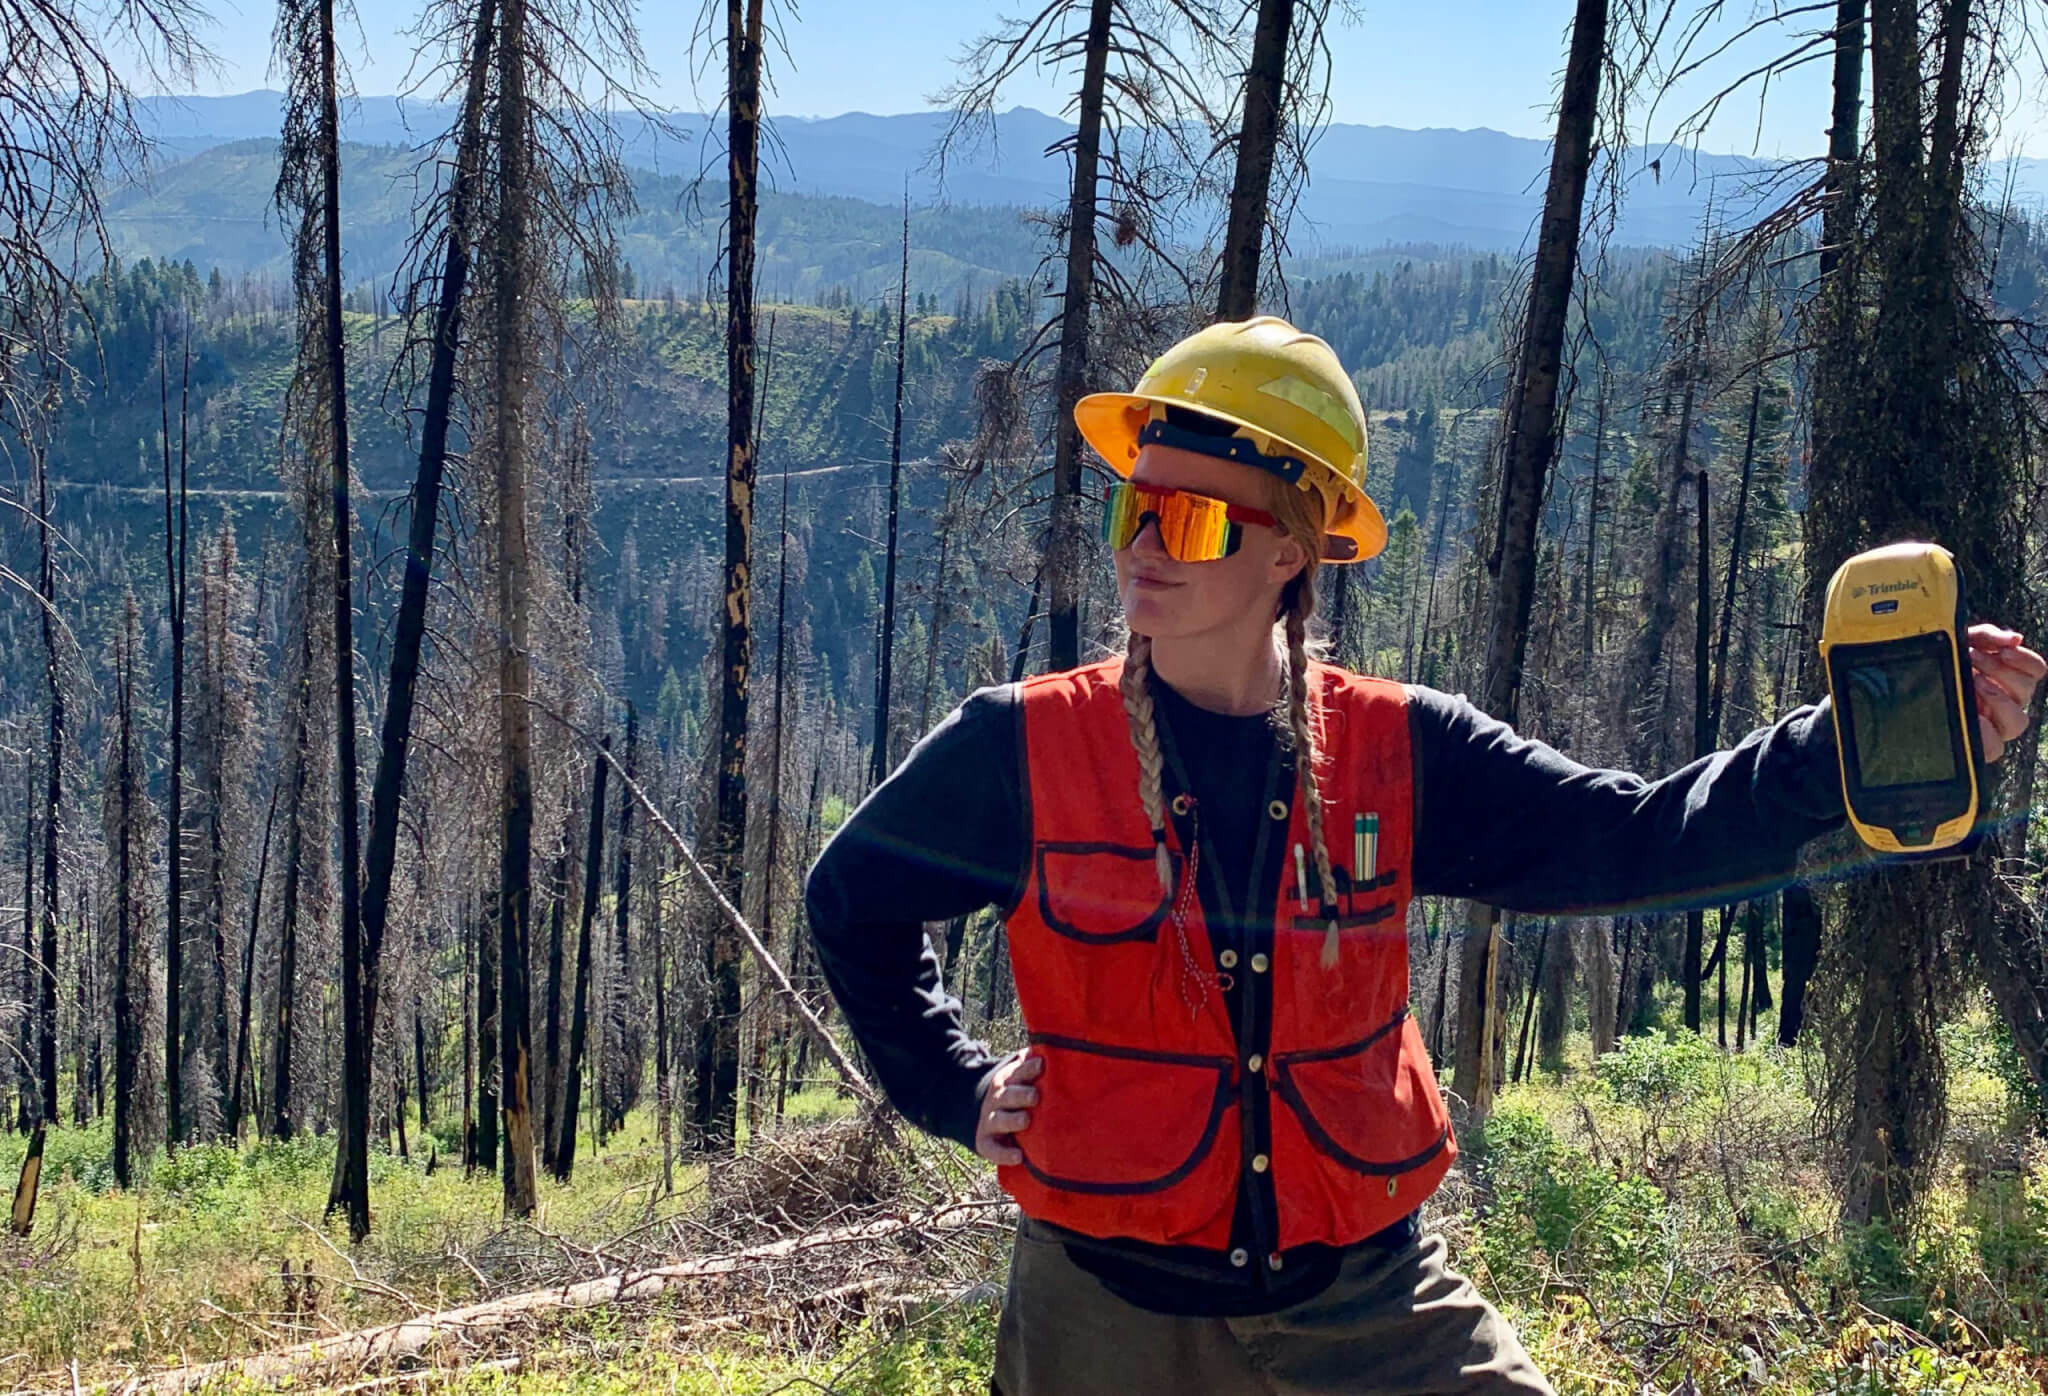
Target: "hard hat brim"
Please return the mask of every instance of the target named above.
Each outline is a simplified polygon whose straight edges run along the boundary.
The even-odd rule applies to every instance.
[[[1139,433],[1154,405],[1177,407],[1268,437],[1268,430],[1229,413],[1172,396],[1128,393],[1093,393],[1080,398],[1074,409],[1075,421],[1087,443],[1121,476],[1128,477],[1136,464]],[[1327,538],[1344,542],[1324,544],[1325,563],[1363,562],[1384,550],[1388,535],[1383,516],[1364,490],[1311,452],[1300,452],[1341,494],[1337,517],[1325,525]]]

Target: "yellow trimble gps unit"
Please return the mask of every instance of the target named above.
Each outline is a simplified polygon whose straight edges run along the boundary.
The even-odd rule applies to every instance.
[[[1935,544],[1901,543],[1853,556],[1836,571],[1827,591],[1820,649],[1827,672],[1849,821],[1863,840],[1879,852],[1907,857],[1940,855],[1969,836],[1979,808],[1979,762],[1972,683],[1964,637],[1962,582],[1951,553]]]

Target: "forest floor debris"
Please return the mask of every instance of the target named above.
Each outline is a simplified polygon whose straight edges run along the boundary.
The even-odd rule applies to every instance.
[[[53,1131],[37,1231],[0,1258],[0,1390],[249,1389],[289,1376],[297,1389],[580,1396],[649,1391],[704,1396],[799,1390],[893,1396],[984,1393],[993,1350],[1011,1215],[987,1172],[959,1152],[903,1131],[875,1132],[852,1103],[824,1088],[793,1098],[787,1122],[715,1173],[687,1166],[666,1198],[651,1122],[640,1117],[581,1162],[572,1188],[545,1190],[536,1225],[506,1226],[497,1215],[497,1181],[376,1156],[379,1226],[355,1251],[319,1219],[332,1147],[315,1140],[241,1150],[193,1149],[159,1162],[141,1196],[112,1190],[94,1131]],[[1690,1037],[1632,1039],[1594,1070],[1564,1071],[1511,1090],[1428,1211],[1462,1269],[1505,1310],[1561,1393],[1908,1393],[1912,1396],[2039,1396],[2048,1391],[2048,1142],[1969,1035],[1986,1024],[1981,1014],[1949,1043],[1951,1131],[1928,1215],[1911,1233],[1845,1235],[1800,1053],[1724,1055]]]
[[[843,1322],[847,1314],[914,1310],[921,1302],[946,1298],[945,1292],[899,1288],[915,1279],[899,1273],[874,1274],[827,1288],[818,1277],[850,1269],[896,1271],[900,1253],[942,1249],[960,1232],[972,1229],[1006,1232],[1016,1213],[1006,1198],[959,1198],[936,1207],[845,1226],[801,1230],[780,1240],[649,1269],[628,1270],[585,1281],[551,1286],[249,1356],[148,1374],[121,1384],[122,1393],[179,1396],[217,1386],[244,1383],[265,1386],[350,1379],[399,1364],[420,1363],[437,1369],[466,1364],[470,1354],[541,1332],[554,1317],[604,1306],[642,1304],[679,1289],[702,1287],[719,1295],[729,1312],[691,1321],[698,1332],[740,1328],[767,1310],[783,1321],[821,1312]]]

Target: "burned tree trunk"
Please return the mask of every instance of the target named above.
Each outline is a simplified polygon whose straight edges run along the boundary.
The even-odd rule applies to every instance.
[[[186,1129],[182,1090],[183,1065],[182,1038],[183,922],[182,918],[183,826],[184,663],[187,523],[186,452],[180,446],[174,529],[167,382],[167,341],[159,359],[165,522],[167,616],[170,639],[171,719],[168,791],[166,869],[165,1085],[167,1142],[172,1149],[185,1141]],[[189,383],[189,332],[186,375]],[[187,415],[181,402],[181,425]]]
[[[778,531],[779,543],[776,618],[777,632],[766,841],[764,861],[761,935],[773,953],[776,943],[774,926],[777,880],[781,858],[782,802],[788,674],[789,470],[785,463],[782,473]],[[770,1005],[768,1022],[757,1027],[751,1072],[757,1090],[762,1079],[769,1037],[781,1038],[774,1045],[779,1054],[787,1050],[786,1038],[782,1038],[780,1025],[786,1020],[778,1005]],[[760,1108],[750,1099],[750,1131],[758,1127]],[[905,243],[907,260],[907,217]]]
[[[294,1131],[291,1111],[298,970],[299,927],[307,846],[307,799],[312,760],[313,646],[310,619],[312,574],[309,566],[301,604],[308,612],[300,629],[289,773],[284,875],[279,916],[279,972],[272,1045],[270,1134],[276,1139],[289,1139]],[[305,554],[310,562],[312,551],[309,520]]]
[[[725,894],[737,904],[741,897],[747,812],[746,757],[752,654],[751,609],[752,524],[756,466],[754,432],[755,269],[763,22],[763,0],[726,0],[726,45],[728,65],[728,263],[727,324],[728,428],[725,515],[725,607],[713,873]],[[706,1147],[727,1152],[736,1146],[740,1059],[741,947],[735,934],[719,922],[706,940],[706,969],[711,999],[698,1036],[695,1122]]]
[[[37,928],[34,911],[37,853],[35,810],[37,805],[35,772],[31,761],[23,797],[22,887],[22,921],[17,956],[18,974],[16,985],[21,1009],[15,1033],[14,1051],[10,1055],[10,1072],[16,1085],[15,1130],[24,1136],[32,1129],[40,1088],[35,1076],[34,1015],[29,1011],[36,992]]]
[[[1082,463],[1080,434],[1073,410],[1086,388],[1090,356],[1091,312],[1094,297],[1099,169],[1103,128],[1105,81],[1115,0],[1092,0],[1084,43],[1082,84],[1078,96],[1071,188],[1066,217],[1065,273],[1056,375],[1055,442],[1052,509],[1048,566],[1050,573],[1050,666],[1055,671],[1079,665],[1079,607],[1082,590],[1080,500]]]
[[[290,80],[276,202],[299,217],[294,242],[294,278],[300,321],[299,389],[304,392],[308,445],[325,462],[329,535],[328,601],[332,648],[341,892],[342,1111],[327,1211],[346,1211],[351,1235],[359,1241],[369,1233],[368,1152],[371,1053],[365,1004],[353,629],[352,515],[340,232],[339,101],[333,0],[294,0],[280,15],[279,46]]]
[[[347,1059],[350,1129],[359,1121],[366,1128],[357,1134],[344,1133],[344,1147],[351,1149],[347,1179],[336,1182],[349,1191],[353,1230],[358,1206],[352,1194],[361,1190],[360,1224],[367,1229],[367,1106],[380,970],[420,662],[453,399],[463,300],[469,271],[472,210],[476,198],[485,88],[495,12],[494,0],[482,0],[478,7],[449,204],[443,270],[436,309],[419,461],[412,496],[404,581],[394,634],[378,764],[373,788],[359,917],[351,917],[347,890],[353,883],[352,863],[344,868],[344,929],[357,928],[344,1000],[353,1000],[361,1050]],[[349,737],[342,778],[345,850],[353,841],[356,815],[352,693],[340,724]],[[338,572],[338,621],[345,604],[346,576]],[[346,529],[337,526],[337,546],[346,550]],[[339,660],[338,674],[350,674],[348,659]],[[336,452],[346,449],[337,427]],[[338,225],[331,252],[338,255]]]
[[[869,785],[880,786],[892,767],[890,748],[893,702],[893,668],[897,572],[899,556],[898,539],[901,486],[902,411],[907,337],[907,283],[909,259],[909,205],[906,191],[903,213],[902,266],[897,313],[894,406],[886,528],[884,577],[877,674],[874,737],[870,760]]]
[[[38,1069],[41,1104],[40,1121],[54,1123],[59,1120],[57,1015],[58,993],[58,841],[61,822],[62,776],[65,733],[65,709],[57,642],[55,561],[51,545],[47,456],[40,446],[36,450],[41,607],[40,612],[48,708],[43,839],[39,992]]]
[[[1860,151],[1860,110],[1864,65],[1866,0],[1837,0],[1834,39],[1831,122],[1829,130],[1828,168],[1825,186],[1827,195],[1819,269],[1822,280],[1830,278],[1839,263],[1843,246],[1852,234],[1856,218],[1856,184]]]
[[[1693,759],[1712,752],[1711,706],[1708,639],[1711,629],[1711,538],[1709,508],[1709,482],[1704,468],[1696,472],[1696,568],[1694,672]],[[1704,912],[1695,908],[1686,914],[1682,972],[1684,1024],[1695,1033],[1701,1031],[1702,955]],[[1725,916],[1721,933],[1725,939]]]
[[[126,1190],[134,1181],[134,1124],[142,1033],[134,1001],[134,945],[137,923],[134,871],[138,789],[133,728],[133,679],[138,643],[138,615],[132,592],[127,598],[122,639],[117,648],[116,687],[118,733],[116,831],[115,837],[116,957],[113,1008],[115,1032],[115,1084],[113,1132],[113,1168],[117,1184]]]
[[[248,1070],[251,1065],[251,1033],[256,942],[260,929],[262,904],[279,794],[275,787],[271,796],[253,892],[241,972],[238,1023],[227,1129],[230,1138],[238,1138],[242,1123]]]
[[[534,271],[529,258],[530,143],[527,92],[527,0],[504,0],[498,48],[497,213],[494,300],[497,357],[494,390],[498,541],[499,717],[502,840],[497,914],[502,1114],[507,1146],[502,1171],[506,1212],[520,1218],[534,1213],[536,1160],[531,1119],[529,945],[533,816],[531,682],[531,607],[526,509],[528,464],[525,420],[531,332],[524,303]]]
[[[614,899],[614,957],[609,989],[607,1045],[603,1060],[604,1079],[609,1083],[603,1108],[607,1129],[617,1131],[637,1101],[642,1064],[641,1035],[633,1019],[634,1010],[630,918],[632,883],[632,800],[626,799],[619,804]],[[625,773],[629,781],[637,779],[638,735],[637,711],[631,702],[627,703]]]
[[[1285,75],[1296,0],[1259,0],[1249,67],[1245,79],[1242,120],[1236,143],[1236,161],[1220,270],[1222,280],[1217,313],[1220,320],[1244,320],[1256,313],[1270,190],[1283,115]]]
[[[2032,384],[2016,378],[2003,347],[2004,327],[1987,319],[1978,300],[1986,272],[1964,227],[1963,177],[1986,94],[1963,92],[1973,17],[1969,0],[1946,0],[1926,11],[1900,0],[1871,0],[1869,15],[1873,135],[1868,185],[1851,182],[1853,209],[1833,281],[1823,288],[1821,336],[1813,378],[1814,431],[1805,528],[1810,617],[1819,615],[1821,589],[1835,567],[1857,549],[1900,537],[1935,538],[1953,551],[1978,614],[2028,629],[2032,603],[2022,563]],[[1843,1218],[1852,1224],[1910,1219],[1934,1174],[1946,1122],[1941,1023],[1963,991],[1953,936],[1981,937],[1982,918],[1997,915],[1999,833],[1994,827],[1975,856],[1960,862],[1885,867],[1844,887],[1839,913],[1855,931],[1853,948],[1838,939],[1825,960],[1830,1005],[1822,1036],[1845,1126]]]
[[[582,1062],[587,1039],[592,969],[592,931],[602,878],[605,804],[609,761],[601,759],[594,763],[591,807],[584,874],[584,894],[579,926],[575,984],[567,1057],[564,1063],[563,1102],[558,1135],[552,1144],[553,1173],[558,1182],[566,1183],[572,1174],[580,1103]],[[604,738],[603,748],[608,753],[611,739]]]
[[[1576,276],[1581,218],[1589,170],[1607,24],[1608,0],[1578,0],[1561,98],[1553,158],[1531,283],[1517,375],[1511,394],[1498,503],[1498,530],[1489,569],[1495,578],[1479,707],[1509,724],[1516,718],[1535,587],[1537,534],[1547,474],[1556,448],[1557,394],[1571,290]],[[1492,1044],[1500,1026],[1498,971],[1500,940],[1498,911],[1474,903],[1460,969],[1453,1088],[1479,1120],[1490,1114],[1495,1087]]]

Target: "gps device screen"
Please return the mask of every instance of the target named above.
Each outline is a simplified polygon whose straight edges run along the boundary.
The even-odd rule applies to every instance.
[[[1951,781],[1958,774],[1950,736],[1951,677],[1938,657],[1922,649],[1919,653],[1894,651],[1888,655],[1861,657],[1843,666],[1851,698],[1849,704],[1861,784],[1868,790]]]
[[[1831,693],[1844,800],[1849,821],[1863,843],[1880,853],[1900,858],[1965,856],[1975,841],[1978,822],[1981,756],[1975,738],[1962,577],[1951,553],[1936,544],[1905,541],[1859,553],[1840,564],[1827,587],[1820,644]]]

